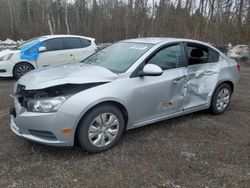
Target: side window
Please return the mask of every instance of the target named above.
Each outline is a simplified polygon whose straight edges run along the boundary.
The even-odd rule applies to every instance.
[[[169,46],[162,49],[155,54],[147,63],[152,64],[158,65],[160,67],[164,70],[172,69],[185,66],[184,65],[182,59],[182,54],[181,45],[179,44],[176,44]]]
[[[208,63],[218,62],[219,60],[220,54],[216,51],[210,48],[209,47],[208,61]]]
[[[54,51],[63,50],[64,48],[64,39],[62,38],[56,38],[54,39],[50,39],[43,42],[45,44],[46,50],[47,51]]]
[[[73,49],[82,48],[81,40],[79,38],[75,38],[71,37],[73,38],[66,38],[66,49]]]
[[[87,47],[91,45],[91,41],[86,39],[81,38],[80,41],[81,39],[82,46],[83,48]]]
[[[207,63],[218,62],[219,58],[219,53],[212,49],[206,46],[200,45],[201,44],[196,44],[188,43],[187,46],[188,59],[188,63],[189,65],[202,64]]]

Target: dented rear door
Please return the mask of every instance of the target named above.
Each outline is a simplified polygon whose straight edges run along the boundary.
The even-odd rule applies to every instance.
[[[188,109],[205,105],[208,105],[212,96],[214,90],[216,86],[219,74],[219,65],[216,61],[216,63],[208,63],[188,66],[187,70],[186,89],[185,99],[184,110],[188,110]]]

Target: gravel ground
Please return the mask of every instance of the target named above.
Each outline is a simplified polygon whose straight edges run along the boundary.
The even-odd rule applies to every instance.
[[[203,111],[140,128],[126,132],[126,133],[118,145],[112,149],[104,153],[96,155],[88,154],[77,147],[71,148],[54,148],[31,143],[16,136],[9,130],[9,108],[12,104],[12,100],[9,96],[12,90],[14,80],[10,79],[0,79],[0,156],[0,187],[114,187],[172,187],[176,188],[187,187],[195,188],[206,187],[250,187],[250,75],[250,66],[246,66],[247,63],[241,63],[241,78],[240,83],[236,89],[229,109],[223,115],[217,116],[211,115],[207,111]]]

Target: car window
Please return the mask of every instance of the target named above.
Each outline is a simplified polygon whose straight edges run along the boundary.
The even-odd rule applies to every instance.
[[[82,48],[82,44],[80,39],[78,38],[66,38],[66,49],[73,49]]]
[[[50,39],[43,42],[46,48],[46,51],[54,51],[63,50],[64,48],[64,39],[62,38],[57,38],[53,39]]]
[[[82,61],[84,63],[96,65],[104,67],[116,73],[122,73],[124,72],[130,67],[145,53],[154,45],[141,43],[123,42],[118,42],[99,51],[86,59]]]
[[[197,44],[188,43],[187,46],[188,59],[188,63],[189,65],[202,64],[207,63],[218,62],[219,60],[219,53],[216,51],[208,47],[203,45]]]
[[[169,46],[159,51],[154,55],[153,56],[147,63],[152,64],[158,65],[160,67],[164,70],[166,70],[180,67],[184,66],[183,63],[182,58],[182,54],[181,45],[179,44],[176,44]]]
[[[91,45],[91,41],[86,39],[81,38],[80,41],[81,39],[82,46],[83,48],[87,47]]]

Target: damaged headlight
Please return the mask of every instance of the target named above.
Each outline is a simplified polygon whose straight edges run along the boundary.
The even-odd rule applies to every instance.
[[[59,97],[44,99],[30,100],[28,103],[28,111],[35,112],[47,113],[52,112],[56,112],[62,104],[66,101],[66,97],[62,96],[59,96]]]

